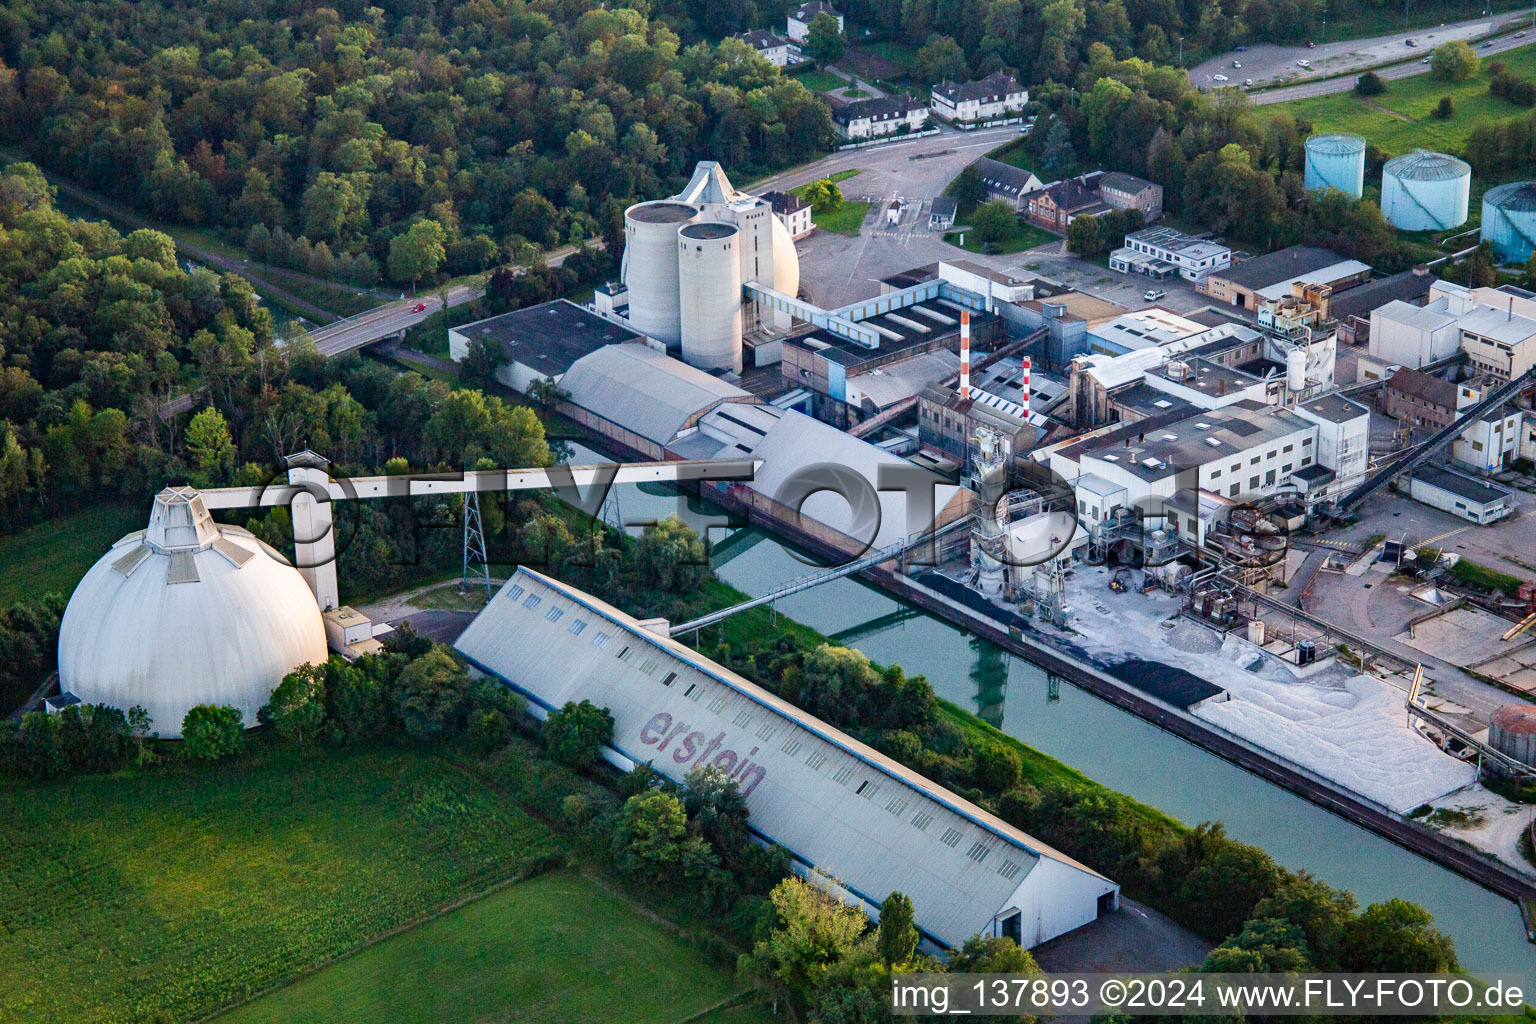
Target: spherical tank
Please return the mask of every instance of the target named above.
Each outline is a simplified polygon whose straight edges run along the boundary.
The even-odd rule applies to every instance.
[[[1536,246],[1536,182],[1510,182],[1488,190],[1482,199],[1481,240],[1491,242],[1498,259],[1503,262],[1527,262]]]
[[[781,293],[791,296],[798,296],[800,271],[797,253],[792,236],[787,228],[777,216],[771,216],[773,252],[774,280],[774,288]]]
[[[1364,139],[1355,135],[1337,134],[1333,135],[1312,135],[1305,143],[1304,183],[1307,190],[1336,189],[1358,199],[1362,195],[1366,144]]]
[[[742,364],[742,322],[741,265],[739,257],[740,232],[736,225],[717,222],[698,222],[685,225],[677,231],[676,246],[681,298],[681,344],[683,360],[705,369],[728,368],[740,371]]]
[[[1459,226],[1468,219],[1471,167],[1463,161],[1445,154],[1419,150],[1386,162],[1384,167],[1381,206],[1384,216],[1393,226],[1406,231],[1445,230]]]
[[[324,624],[314,596],[297,570],[246,531],[214,523],[195,489],[170,487],[156,496],[147,530],[122,538],[88,571],[70,598],[61,624],[58,657],[61,690],[74,693],[82,702],[107,704],[125,711],[140,705],[151,715],[151,728],[164,738],[179,738],[186,713],[199,703],[238,707],[248,728],[257,724],[257,714],[285,674],[306,663],[323,663],[328,655]]]
[[[1488,737],[1490,745],[1501,752],[1528,765],[1536,766],[1536,705],[1524,704],[1514,704],[1497,708],[1491,717]]]
[[[680,299],[676,243],[678,226],[691,221],[698,215],[695,207],[667,200],[637,204],[625,213],[626,242],[621,275],[628,291],[630,320],[637,330],[673,348],[681,342]]]

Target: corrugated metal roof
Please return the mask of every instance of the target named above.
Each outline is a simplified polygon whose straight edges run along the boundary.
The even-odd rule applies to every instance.
[[[570,394],[572,402],[660,445],[673,440],[691,418],[724,401],[754,401],[746,391],[641,344],[626,343],[606,346],[576,361],[561,379],[560,388]]]
[[[113,564],[113,570],[125,577],[130,576],[134,570],[138,567],[151,552],[151,549],[142,543],[138,543],[129,551],[117,559]]]
[[[174,584],[196,583],[200,581],[200,577],[195,560],[195,552],[189,551],[174,551],[170,553],[170,562],[166,581],[167,585]]]
[[[1117,888],[1114,883],[982,809],[671,639],[645,630],[632,617],[580,591],[521,567],[454,645],[474,664],[522,689],[547,708],[587,698],[608,708],[615,721],[613,747],[634,761],[647,761],[676,780],[707,759],[738,775],[754,828],[863,898],[877,903],[895,889],[912,897],[919,926],[942,944],[954,944],[989,927],[999,912],[1030,901],[1020,890],[1045,885],[1038,898],[1062,903],[1090,901]],[[1093,918],[1094,910],[1050,910],[1056,928],[1036,920],[1025,922],[1026,945],[1039,941],[1037,927],[1054,934]],[[1061,875],[1063,868],[1080,884],[1071,896],[1057,891]],[[1043,858],[1056,867],[1035,877]],[[566,613],[551,620],[552,606]]]

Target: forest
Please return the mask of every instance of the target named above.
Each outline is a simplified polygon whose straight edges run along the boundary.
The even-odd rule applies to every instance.
[[[831,145],[829,110],[799,83],[783,77],[741,40],[699,39],[697,26],[682,10],[603,9],[595,4],[482,0],[465,3],[306,4],[297,2],[44,0],[0,6],[0,137],[72,180],[167,222],[214,228],[229,241],[267,249],[278,232],[294,262],[353,283],[413,283],[421,274],[406,250],[428,240],[442,248],[441,269],[453,274],[482,271],[524,252],[620,231],[622,207],[636,197],[654,197],[701,158],[718,159],[740,173],[803,162]]]

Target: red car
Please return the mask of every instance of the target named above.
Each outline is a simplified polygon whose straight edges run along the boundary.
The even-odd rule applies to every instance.
[[[426,304],[424,302],[420,302],[411,307],[410,312],[417,313],[425,312],[427,308]]]

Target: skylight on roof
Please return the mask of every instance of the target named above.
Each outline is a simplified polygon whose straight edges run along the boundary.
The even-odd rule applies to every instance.
[[[1218,439],[1213,437],[1205,438],[1205,442],[1212,447],[1219,447],[1222,442]]]
[[[1159,399],[1153,404],[1159,408],[1170,408],[1172,403],[1165,399]]]
[[[1166,441],[1176,441],[1178,436],[1171,433],[1164,433],[1161,438]]]

